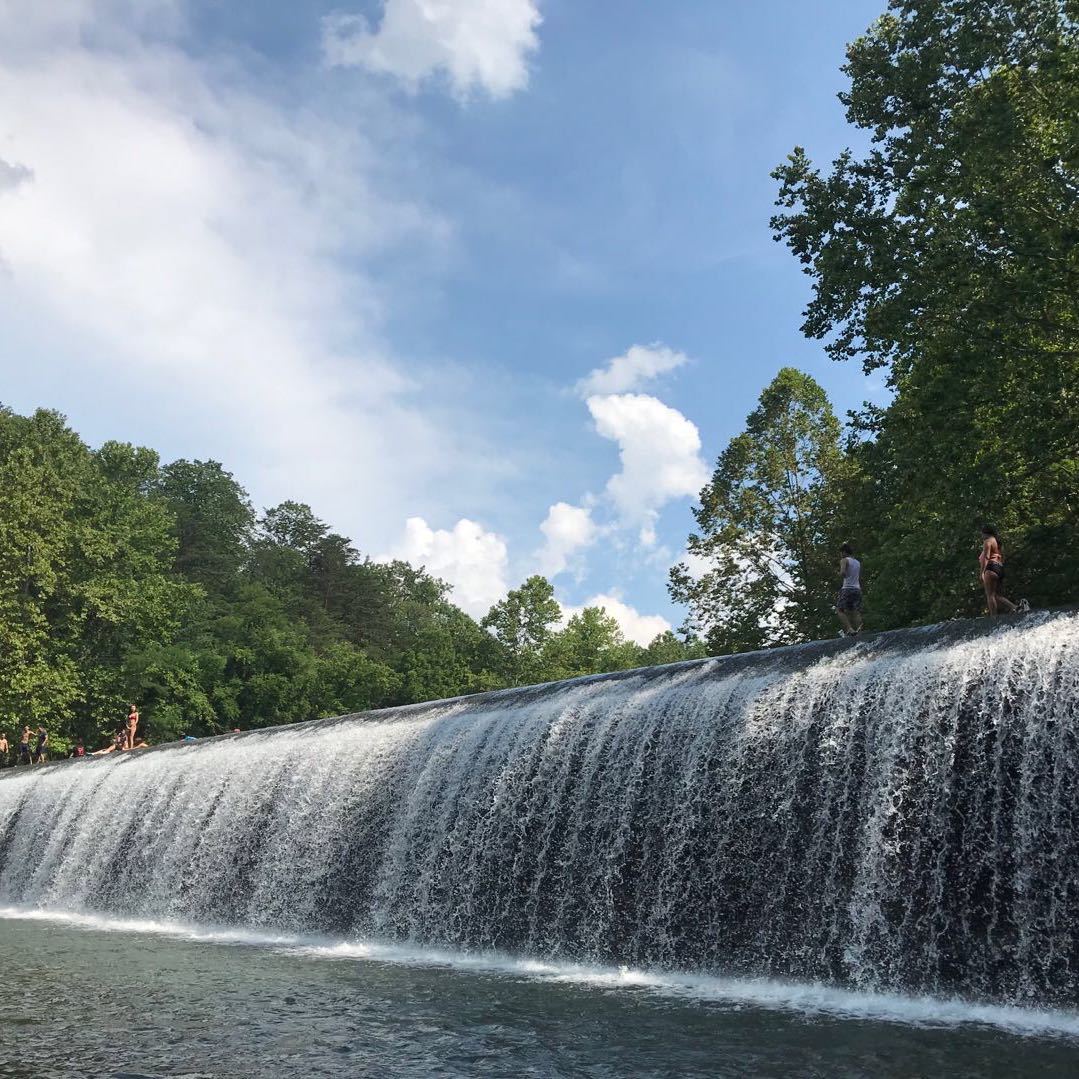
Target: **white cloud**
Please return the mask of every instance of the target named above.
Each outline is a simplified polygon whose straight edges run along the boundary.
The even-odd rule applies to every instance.
[[[535,0],[383,0],[383,15],[377,30],[372,30],[364,16],[337,12],[323,19],[323,53],[330,66],[358,66],[397,77],[412,88],[441,71],[449,77],[454,92],[463,97],[476,87],[499,99],[523,88],[529,79],[528,58],[538,45],[537,29],[541,20]]]
[[[550,577],[556,576],[565,570],[573,555],[594,543],[600,532],[588,508],[558,502],[550,507],[547,516],[539,527],[545,537],[545,543],[538,556],[540,572]]]
[[[638,527],[642,544],[649,546],[656,542],[655,525],[659,509],[675,498],[696,495],[708,480],[708,473],[700,454],[701,441],[697,427],[681,413],[648,394],[589,396],[587,404],[600,435],[618,443],[623,468],[608,481],[607,490],[624,523]]]
[[[467,519],[460,519],[452,530],[432,529],[422,517],[411,517],[406,523],[404,536],[393,550],[382,556],[380,560],[401,559],[449,583],[453,590],[452,601],[474,617],[481,618],[507,592],[507,546],[504,538]]]
[[[562,624],[565,625],[573,615],[580,613],[586,607],[602,607],[606,613],[617,621],[622,632],[626,638],[645,647],[658,635],[672,629],[670,624],[663,616],[642,614],[615,595],[608,593],[602,593],[594,596],[579,606],[563,606]]]
[[[462,460],[469,424],[458,415],[453,431],[417,401],[415,379],[385,348],[379,327],[387,297],[363,267],[388,248],[415,250],[441,241],[446,223],[393,192],[382,150],[349,125],[270,99],[233,68],[227,76],[187,54],[170,36],[178,23],[175,8],[164,2],[140,4],[141,17],[126,22],[127,0],[54,4],[0,4],[0,156],[7,164],[0,194],[0,307],[7,343],[0,341],[0,368],[24,370],[29,354],[54,367],[57,386],[107,387],[134,414],[134,401],[150,402],[162,427],[186,432],[181,451],[228,460],[261,501],[299,495],[364,545],[383,545],[405,516],[402,504],[443,507],[448,478],[489,474],[480,454]],[[161,445],[153,425],[140,413],[122,434]],[[385,114],[375,100],[366,130]]]
[[[605,367],[596,368],[577,384],[577,392],[584,396],[621,393],[639,388],[644,383],[662,374],[675,369],[688,362],[688,357],[684,354],[657,344],[652,346],[633,345],[623,355],[610,359]]]

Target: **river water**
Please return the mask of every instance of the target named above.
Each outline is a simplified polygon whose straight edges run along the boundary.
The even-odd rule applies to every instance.
[[[69,1077],[247,1079],[301,1076],[743,1076],[768,1077],[943,1076],[1074,1076],[1079,1073],[1079,1015],[846,992],[814,986],[669,975],[420,951],[358,943],[55,914],[0,909],[0,1075],[5,1079],[65,1079]]]

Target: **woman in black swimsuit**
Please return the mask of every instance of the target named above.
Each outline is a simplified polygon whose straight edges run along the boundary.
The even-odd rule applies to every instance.
[[[981,576],[990,616],[997,616],[1001,609],[1009,613],[1015,613],[1019,608],[999,592],[1004,576],[1004,557],[999,535],[993,527],[987,524],[981,528],[982,548],[979,557]]]

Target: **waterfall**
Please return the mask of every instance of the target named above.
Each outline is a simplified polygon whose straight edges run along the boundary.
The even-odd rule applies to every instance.
[[[1075,1005],[1079,997],[1079,614],[1064,612],[999,623],[966,622],[588,678],[67,763],[0,772],[0,902],[44,910],[109,913],[712,973],[821,980],[849,987]]]

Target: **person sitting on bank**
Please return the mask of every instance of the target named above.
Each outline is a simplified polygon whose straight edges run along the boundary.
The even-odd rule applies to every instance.
[[[860,582],[861,561],[854,556],[853,549],[849,543],[843,543],[840,549],[841,557],[839,565],[841,584],[836,603],[836,612],[846,636],[853,636],[859,633],[863,627],[862,606],[862,594]]]
[[[112,738],[109,744],[97,750],[93,751],[92,755],[103,755],[126,749],[127,734],[126,727],[117,731]]]
[[[984,588],[989,614],[993,617],[997,616],[1002,609],[1008,613],[1026,613],[1031,607],[1025,598],[1016,604],[1004,597],[1000,590],[1005,575],[1003,547],[999,535],[993,526],[986,524],[981,527],[982,546],[979,556],[980,576]]]

